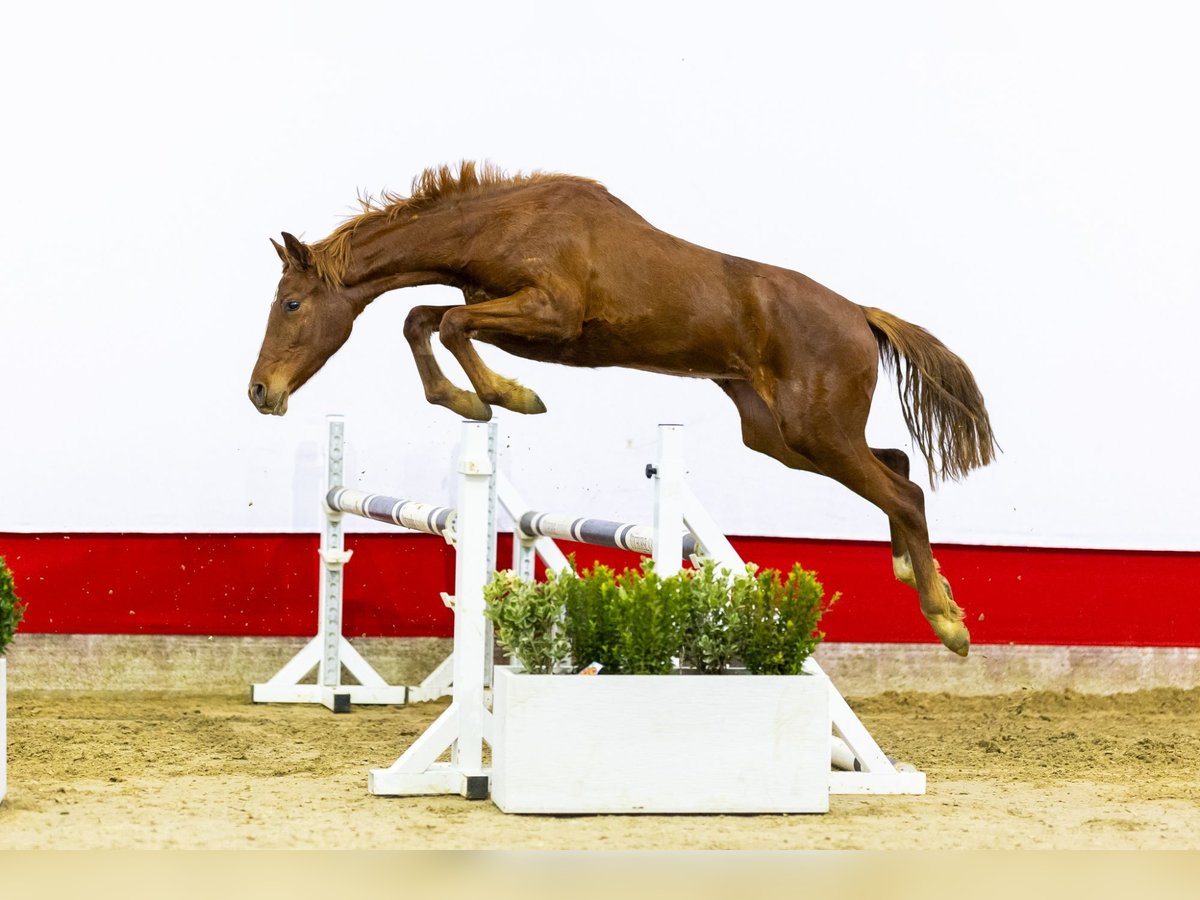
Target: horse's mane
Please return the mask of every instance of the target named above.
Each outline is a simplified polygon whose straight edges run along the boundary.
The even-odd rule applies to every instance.
[[[597,184],[591,180],[574,176],[536,171],[528,174],[507,175],[496,165],[463,160],[456,169],[448,165],[426,169],[413,179],[410,196],[405,196],[384,189],[377,198],[367,194],[359,194],[358,203],[362,211],[346,220],[327,237],[311,245],[313,265],[320,277],[329,284],[341,285],[348,264],[351,237],[360,227],[369,224],[390,222],[405,214],[413,214],[428,208],[447,198],[482,194],[501,189],[548,181],[570,181]]]

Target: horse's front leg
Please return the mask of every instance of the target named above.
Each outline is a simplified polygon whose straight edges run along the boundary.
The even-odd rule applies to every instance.
[[[452,384],[443,373],[432,352],[431,334],[438,330],[444,315],[456,307],[418,306],[411,309],[404,326],[404,335],[410,346],[428,402],[446,407],[467,419],[483,421],[490,420],[492,413],[491,408],[475,393],[463,390]]]
[[[460,364],[481,398],[486,402],[517,412],[530,414],[545,412],[546,408],[536,393],[492,371],[482,360],[470,340],[481,333],[537,341],[564,341],[579,335],[582,325],[582,304],[563,302],[543,289],[530,287],[507,296],[447,310],[441,321],[439,329],[441,339]]]

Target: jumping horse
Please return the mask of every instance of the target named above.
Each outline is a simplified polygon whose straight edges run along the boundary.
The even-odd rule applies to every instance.
[[[355,317],[384,292],[415,285],[442,284],[461,289],[466,305],[414,307],[403,327],[428,401],[469,419],[487,420],[494,405],[523,414],[546,411],[535,392],[487,368],[471,342],[479,339],[520,357],[581,367],[617,366],[711,380],[736,404],[745,445],[790,467],[831,477],[880,508],[889,519],[894,575],[918,591],[922,613],[945,646],[965,657],[970,641],[963,614],[931,553],[922,490],[909,479],[909,457],[902,450],[869,448],[864,432],[881,361],[895,373],[906,424],[933,477],[958,478],[992,460],[997,450],[983,398],[966,364],[927,331],[882,310],[857,305],[797,272],[711,251],[660,231],[595,181],[560,174],[505,175],[491,167],[464,162],[455,170],[445,166],[418,175],[408,198],[387,191],[377,200],[361,198],[362,211],[317,243],[305,244],[287,232],[275,243],[283,270],[249,388],[250,399],[261,413],[283,415],[290,397],[348,340]],[[457,388],[442,372],[430,348],[434,331],[462,367],[474,391]]]

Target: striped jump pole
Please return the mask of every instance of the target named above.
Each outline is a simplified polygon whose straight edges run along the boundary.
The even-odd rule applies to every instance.
[[[576,518],[566,514],[545,513],[531,511],[523,514],[517,523],[521,536],[528,538],[543,537],[614,548],[651,556],[654,551],[654,526],[624,523],[600,519],[583,517]],[[687,534],[682,537],[682,558],[690,558],[696,551],[698,546],[694,536]]]
[[[334,487],[327,492],[325,502],[330,509],[434,535],[453,538],[456,514],[454,509],[415,501],[399,499],[382,494],[370,493],[342,487]]]
[[[636,524],[567,514],[533,511],[518,491],[503,476],[499,480],[500,501],[514,521],[513,569],[521,578],[534,579],[536,557],[540,557],[548,568],[557,571],[571,567],[566,557],[554,542],[562,540],[630,551],[653,559],[659,574],[670,575],[681,567],[682,561],[712,557],[720,562],[733,561],[736,557],[724,536],[707,522],[698,527],[690,522],[687,513],[688,490],[685,483],[681,447],[683,426],[665,423],[659,426],[657,460],[646,467],[645,474],[655,482],[654,525]]]

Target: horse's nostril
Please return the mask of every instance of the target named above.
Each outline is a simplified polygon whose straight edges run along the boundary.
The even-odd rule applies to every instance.
[[[261,406],[264,403],[266,395],[266,389],[264,383],[254,383],[251,388],[251,395],[254,403]]]

